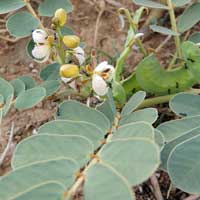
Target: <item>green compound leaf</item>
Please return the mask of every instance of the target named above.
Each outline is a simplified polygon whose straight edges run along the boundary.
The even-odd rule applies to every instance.
[[[25,86],[26,91],[27,90],[32,88],[36,86],[36,81],[30,76],[25,75],[18,78],[19,79],[24,82]]]
[[[0,79],[0,93],[3,97],[4,101],[4,105],[5,104],[2,111],[2,116],[5,116],[7,113],[11,105],[14,95],[14,89],[10,83],[5,80],[1,78]]]
[[[184,32],[191,28],[197,23],[199,22],[200,18],[200,3],[195,3],[190,6],[190,7],[185,10],[183,14],[179,17],[178,22],[178,27],[179,31],[183,33]]]
[[[200,33],[198,32],[193,33],[189,38],[189,42],[190,41],[196,44],[199,43],[200,43]]]
[[[150,0],[133,0],[134,3],[138,5],[143,6],[150,8],[164,9],[168,9],[168,6],[164,5],[165,4],[158,3],[154,1]]]
[[[21,93],[20,94],[17,98],[14,105],[16,109],[22,110],[31,108],[37,104],[45,98],[46,94],[46,90],[42,87],[35,87],[31,89],[29,89]]]
[[[143,102],[146,96],[146,92],[143,91],[139,91],[133,95],[125,105],[122,110],[121,115],[124,116],[130,114]]]
[[[36,163],[32,165],[25,166],[13,171],[0,179],[0,190],[1,198],[4,200],[13,200],[19,197],[34,188],[42,184],[44,184],[50,182],[57,182],[61,184],[66,189],[71,186],[75,179],[75,174],[79,169],[77,164],[75,161],[68,159],[56,159],[58,160],[54,160]]]
[[[168,171],[173,184],[177,187],[186,192],[192,194],[199,194],[200,192],[200,175],[199,171],[200,167],[200,136],[198,135],[176,146],[172,152],[169,158],[168,163]]]
[[[120,120],[119,125],[122,125],[134,122],[141,121],[147,122],[152,124],[153,123],[155,122],[158,116],[158,113],[156,109],[154,108],[145,108],[147,109],[142,109],[134,112],[128,115],[127,115]]]
[[[43,69],[41,70],[40,77],[43,81],[54,80],[60,80],[59,70],[60,68],[60,64],[58,63],[55,63],[48,65]]]
[[[46,81],[40,86],[43,87],[46,89],[46,97],[52,96],[53,94],[57,92],[57,91],[60,87],[61,86],[60,81],[56,80],[52,80],[50,81]]]
[[[20,12],[19,12],[11,16],[8,20],[6,25],[9,32],[12,36],[21,38],[23,37],[30,36],[32,32],[32,30],[36,29],[39,25],[39,20],[37,19],[32,15],[28,12],[24,11]]]
[[[155,142],[160,148],[162,150],[165,144],[165,139],[162,132],[157,129],[154,129],[155,138]]]
[[[71,0],[45,0],[40,4],[39,9],[39,14],[42,16],[46,16],[50,17],[55,15],[54,14],[57,9],[61,8],[65,9],[68,13],[73,11],[73,6],[70,1]]]
[[[161,26],[155,25],[151,25],[150,28],[151,29],[155,32],[157,32],[165,35],[169,35],[176,36],[180,34],[172,30]]]
[[[0,3],[0,14],[4,14],[10,12],[21,8],[25,6],[25,2],[22,0],[1,0]]]
[[[177,115],[185,117],[186,116],[191,116],[200,115],[200,96],[198,95],[186,93],[180,93],[175,96],[170,100],[169,105],[172,111],[176,113]]]
[[[159,157],[159,150],[158,146],[151,141],[146,139],[138,138],[133,138],[135,139],[128,138],[130,139],[121,139],[110,142],[104,146],[99,156],[102,161],[111,166],[122,175],[129,181],[131,185],[136,185],[141,183],[150,177],[157,168],[158,167],[160,162]]]
[[[70,100],[72,101],[65,101],[59,105],[58,119],[64,119],[76,121],[85,121],[94,124],[98,127],[105,133],[110,129],[111,125],[109,119],[102,113],[92,108],[90,108],[83,104],[76,101]]]
[[[85,200],[114,200],[118,199],[123,200],[134,200],[135,198],[132,191],[131,187],[127,180],[115,170],[111,167],[108,165],[102,163],[100,164],[95,164],[90,167],[86,174],[86,178],[85,182],[84,187]]]
[[[21,92],[25,91],[25,86],[24,82],[19,79],[15,79],[11,81],[10,82],[14,89],[14,96],[17,97]]]
[[[110,121],[112,123],[114,120],[117,112],[116,109],[115,103],[112,95],[112,91],[110,89],[107,95],[107,99],[105,100],[104,101],[104,102],[99,105],[96,106],[96,109],[103,113]]]
[[[94,150],[94,148],[91,142],[86,138],[82,136],[75,136],[77,135],[71,136],[62,135],[44,134],[39,134],[41,135],[32,136],[22,141],[17,147],[14,156],[12,160],[12,166],[15,170],[16,169],[25,165],[32,163],[48,160],[52,160],[60,157],[61,158],[69,158],[75,160],[76,160],[80,167],[84,165],[88,161],[90,157],[89,156]]]
[[[112,140],[127,138],[146,138],[152,140],[154,140],[154,130],[151,124],[144,122],[134,122],[122,126],[117,129],[112,138]]]
[[[41,126],[38,131],[38,134],[43,134],[48,133],[48,134],[68,135],[74,135],[81,136],[85,137],[92,142],[95,147],[96,148],[100,146],[101,142],[104,138],[105,133],[101,132],[103,131],[95,125],[87,122],[83,122],[79,121],[80,122],[68,120],[56,120],[47,123]]]
[[[170,154],[175,147],[179,144],[186,141],[187,140],[195,136],[200,135],[200,127],[196,128],[195,128],[185,133],[181,136],[166,144],[165,145],[162,151],[161,152],[161,165],[162,169],[166,170],[167,172],[167,165],[168,159],[170,155]]]
[[[200,115],[196,116],[188,117],[186,117],[182,119],[174,120],[167,122],[164,123],[158,126],[157,129],[161,131],[163,134],[166,142],[169,142],[177,138],[191,130],[200,126],[199,121],[200,123]]]
[[[39,185],[36,187],[32,189],[31,189],[25,193],[22,194],[18,196],[15,200],[26,200],[30,199],[45,200],[51,200],[62,199],[62,198],[64,195],[65,188],[60,183],[54,182],[50,182],[46,183]]]

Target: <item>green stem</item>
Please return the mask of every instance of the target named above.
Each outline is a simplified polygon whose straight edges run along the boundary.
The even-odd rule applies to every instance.
[[[58,35],[58,45],[57,49],[61,62],[61,64],[64,64],[65,62],[65,53],[62,43],[62,38],[63,40],[62,34],[59,26],[56,30],[56,31]]]
[[[173,31],[177,33],[176,37],[175,35],[174,37],[177,51],[178,55],[178,57],[182,58],[182,54],[180,42],[180,39],[177,26],[176,21],[176,19],[174,11],[174,7],[172,3],[172,0],[167,0],[167,2],[169,9],[169,13],[172,27]]]
[[[178,93],[164,96],[155,97],[144,100],[143,103],[137,108],[140,109],[146,107],[154,106],[155,105],[169,102],[169,101]],[[200,94],[200,89],[192,89],[194,88],[191,89],[186,91],[187,93],[194,94]]]

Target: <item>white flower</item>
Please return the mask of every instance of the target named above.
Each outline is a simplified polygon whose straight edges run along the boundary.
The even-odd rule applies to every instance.
[[[40,29],[37,29],[33,31],[32,34],[33,41],[37,44],[46,44],[47,43],[47,39],[48,35],[44,30]]]
[[[94,69],[92,80],[92,86],[93,90],[98,94],[96,95],[103,96],[107,94],[109,88],[107,84],[107,82],[109,82],[113,79],[114,73],[114,68],[111,64],[110,66],[107,61],[105,61],[101,63]]]
[[[33,48],[32,53],[33,57],[39,62],[43,62],[47,61],[50,55],[50,49],[49,45],[37,45]]]
[[[80,65],[82,65],[85,61],[85,54],[84,50],[80,47],[78,47],[74,49],[74,55],[78,60]]]
[[[35,45],[33,49],[32,50],[32,55],[35,59],[36,62],[42,63],[47,61],[50,55],[51,51],[51,46],[49,44],[48,39],[48,35],[44,30],[40,29],[37,29],[33,31],[32,36],[33,40],[35,43]]]

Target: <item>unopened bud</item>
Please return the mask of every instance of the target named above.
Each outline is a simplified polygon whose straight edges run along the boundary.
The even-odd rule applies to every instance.
[[[70,78],[74,78],[78,76],[79,74],[79,67],[77,65],[71,64],[64,64],[66,65],[62,65],[60,68],[60,75],[61,77]]]
[[[78,36],[72,35],[66,35],[68,36],[64,36],[63,39],[63,43],[69,48],[73,48],[73,49],[79,46],[80,44],[80,38]]]
[[[60,26],[64,26],[67,21],[67,13],[64,9],[60,8],[61,9],[57,9],[54,16],[58,21],[58,22]]]

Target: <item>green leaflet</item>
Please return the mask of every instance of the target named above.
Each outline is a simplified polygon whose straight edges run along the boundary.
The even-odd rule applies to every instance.
[[[74,182],[75,178],[74,174],[78,171],[78,167],[77,163],[73,160],[64,158],[58,158],[55,160],[49,160],[35,163],[31,165],[24,166],[9,173],[5,176],[0,179],[0,189],[1,199],[4,200],[13,200],[18,199],[22,200],[24,198],[20,198],[21,195],[26,195],[26,193],[39,186],[42,184],[55,182],[59,184],[64,188],[69,188],[73,182]],[[29,199],[31,199],[30,197],[29,195]],[[42,189],[41,187],[40,190]]]
[[[186,61],[185,65],[175,69],[167,71],[161,66],[157,59],[155,55],[151,55],[142,60],[137,67],[136,78],[140,86],[146,91],[153,94],[159,95],[175,93],[183,91],[190,88],[195,84],[199,82],[200,78],[200,51],[198,47],[194,43],[187,41],[182,44],[182,49],[184,57]]]

